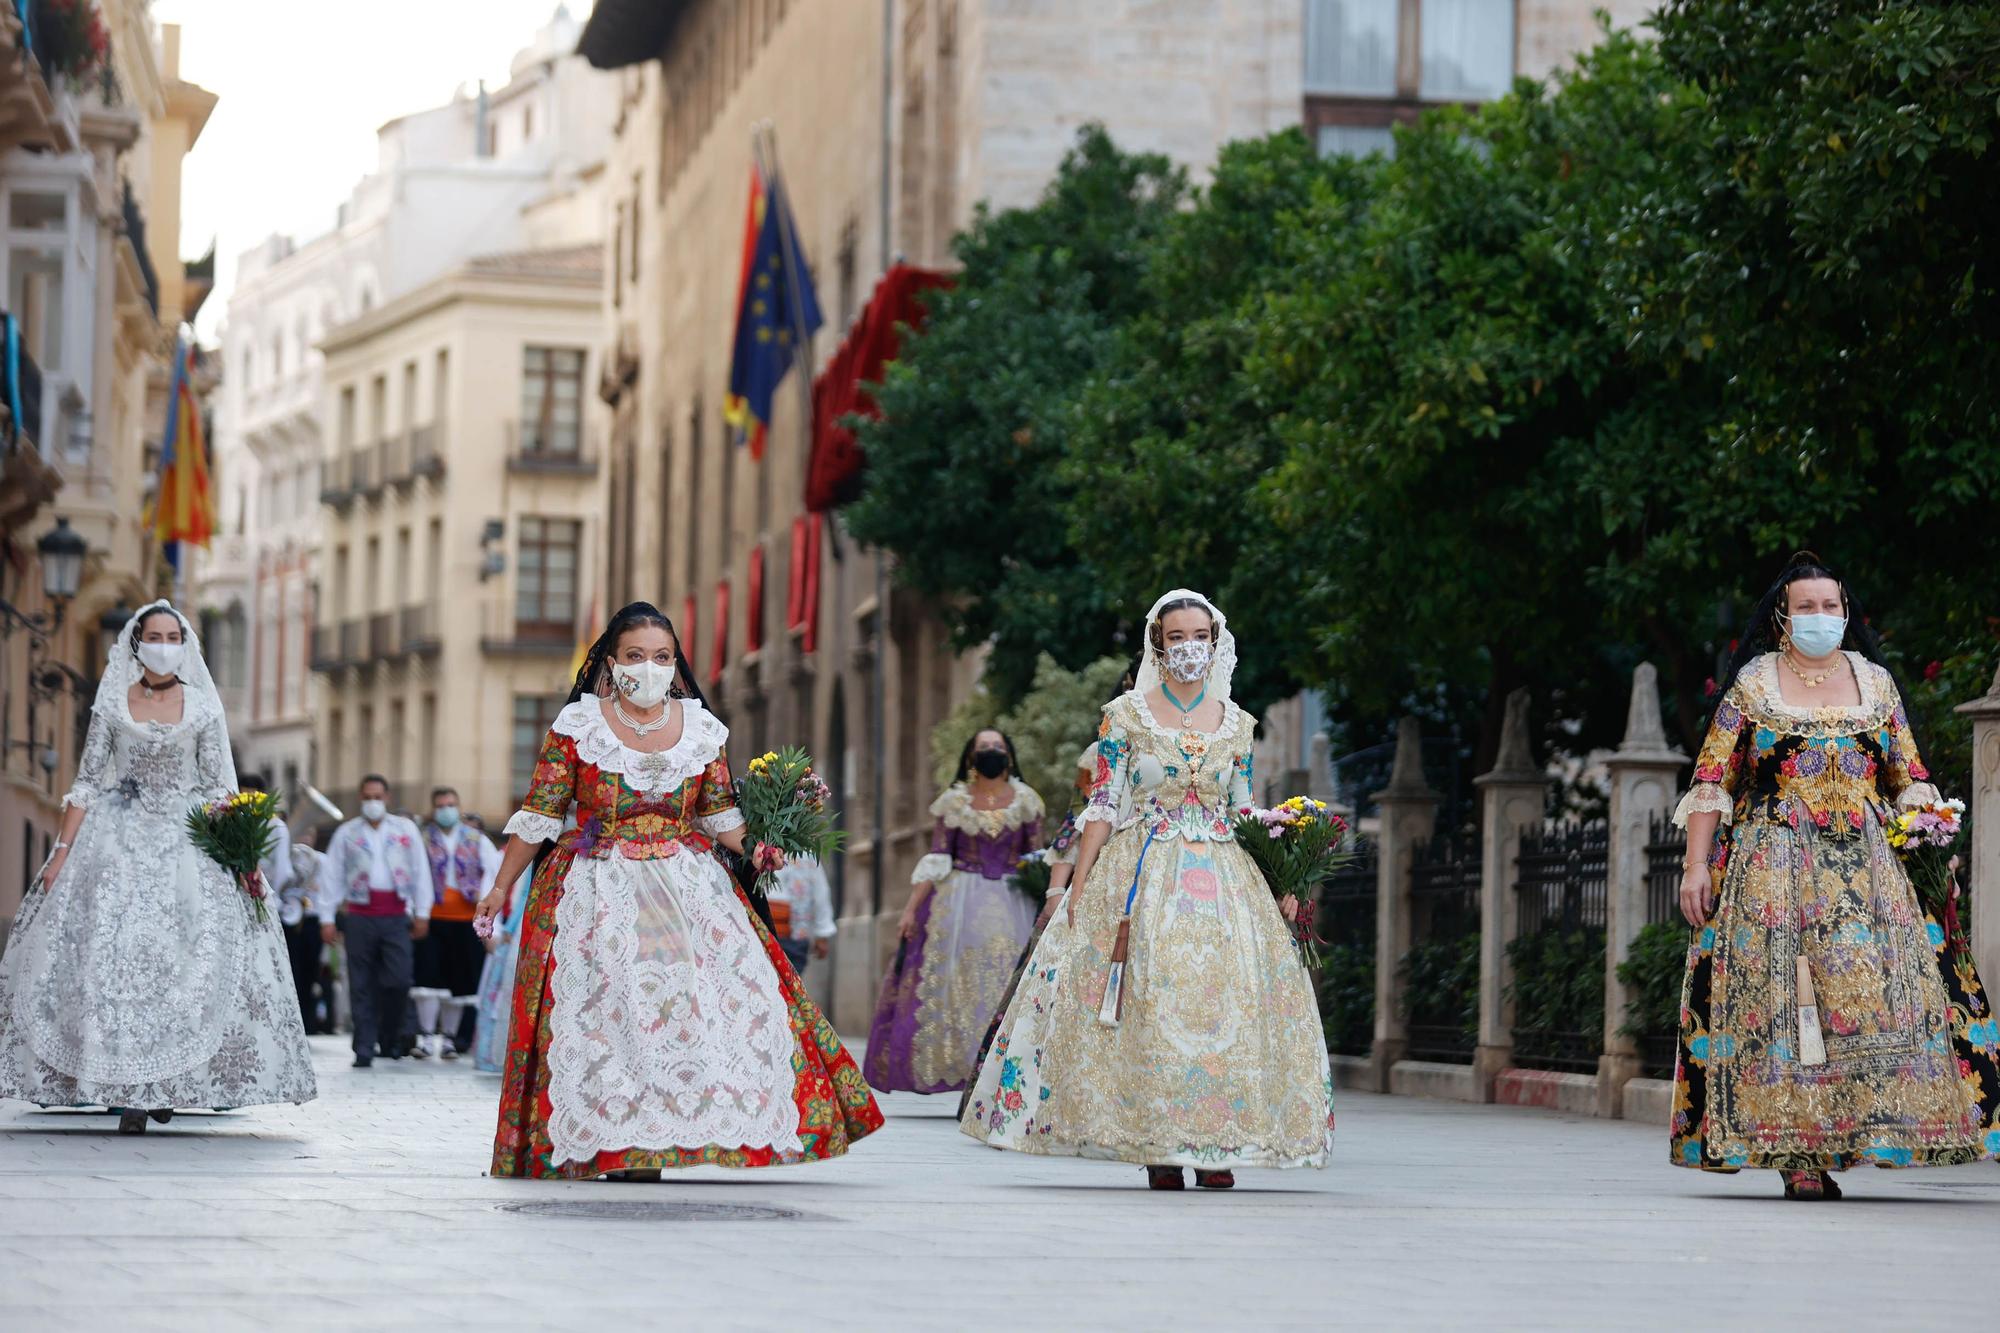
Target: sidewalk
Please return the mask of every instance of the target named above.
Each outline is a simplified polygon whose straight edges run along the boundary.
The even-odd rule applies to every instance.
[[[53,1329],[619,1329],[1453,1327],[1987,1327],[1993,1315],[1987,1277],[2000,1231],[2000,1168],[1851,1173],[1840,1205],[1785,1205],[1769,1173],[1714,1178],[1668,1168],[1663,1135],[1652,1127],[1509,1109],[1343,1094],[1333,1162],[1326,1172],[1244,1172],[1234,1194],[1147,1194],[1138,1167],[1023,1157],[980,1148],[956,1133],[947,1098],[889,1097],[890,1125],[837,1163],[742,1173],[703,1168],[658,1185],[495,1181],[484,1178],[498,1081],[461,1065],[409,1062],[351,1071],[342,1041],[316,1037],[323,1099],[305,1107],[181,1118],[140,1138],[119,1138],[112,1117],[0,1107],[0,1329]]]

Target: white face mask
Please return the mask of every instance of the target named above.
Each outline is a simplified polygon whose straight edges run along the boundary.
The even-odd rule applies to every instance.
[[[136,651],[140,662],[154,674],[163,676],[176,674],[185,660],[186,645],[181,643],[145,642],[138,645]]]
[[[1212,646],[1208,641],[1190,640],[1169,645],[1165,651],[1165,667],[1168,674],[1180,683],[1193,683],[1206,675],[1212,658]]]
[[[385,818],[387,811],[386,802],[380,799],[369,798],[363,800],[360,804],[361,812],[364,819],[372,824],[381,822]]]
[[[635,665],[613,664],[612,671],[614,687],[625,702],[635,707],[649,708],[659,704],[668,697],[674,678],[674,668],[652,661],[647,661]]]

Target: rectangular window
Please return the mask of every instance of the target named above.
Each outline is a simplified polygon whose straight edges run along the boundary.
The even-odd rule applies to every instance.
[[[418,367],[415,361],[406,362],[403,373],[402,398],[400,405],[400,415],[403,431],[407,432],[415,424],[418,378]]]
[[[432,422],[443,423],[448,415],[450,368],[450,353],[448,349],[440,349],[436,355],[434,372]]]
[[[382,439],[386,433],[387,415],[387,376],[378,374],[371,380],[369,407],[370,412],[369,423],[370,433],[366,443],[373,443]]]
[[[337,443],[343,456],[355,444],[357,421],[357,395],[355,387],[349,385],[340,390],[337,430]]]
[[[7,256],[7,306],[19,322],[22,349],[46,372],[63,371],[64,261],[61,250],[12,245]]]
[[[1307,0],[1306,16],[1304,87],[1305,93],[1338,96],[1387,97],[1395,94],[1398,54],[1399,0]],[[1500,8],[1505,0],[1471,0],[1475,3]]]
[[[575,623],[582,523],[578,520],[523,517],[519,522],[516,603],[516,636],[523,639],[564,640],[571,635]]]
[[[404,764],[406,752],[406,706],[404,700],[396,699],[389,704],[389,724],[385,760],[388,766],[387,771],[393,779],[406,787],[411,787],[410,778],[428,776],[410,774]]]
[[[1421,13],[1421,56],[1420,97],[1426,101],[1484,101],[1506,95],[1514,73],[1515,5],[1504,0],[1424,0]]]
[[[1343,125],[1327,124],[1319,127],[1317,134],[1318,151],[1322,157],[1341,156],[1359,157],[1378,152],[1393,156],[1395,148],[1393,130],[1387,126]]]
[[[517,695],[513,698],[511,761],[513,801],[518,805],[526,796],[531,785],[546,734],[563,704],[563,697],[556,695]]]
[[[582,350],[528,346],[524,351],[521,407],[520,446],[523,452],[573,455],[580,451],[584,355]]]

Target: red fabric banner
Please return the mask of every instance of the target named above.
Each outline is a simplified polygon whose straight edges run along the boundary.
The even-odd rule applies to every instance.
[[[728,657],[728,645],[727,636],[730,594],[729,579],[723,578],[717,583],[715,601],[715,628],[713,632],[713,652],[708,682],[712,686],[720,683],[726,668]]]
[[[696,663],[698,659],[697,604],[695,596],[689,593],[685,598],[682,618],[678,627],[680,650],[690,672],[697,670]]]
[[[808,520],[805,585],[803,603],[803,630],[801,648],[804,653],[810,654],[816,650],[820,603],[820,581],[823,540],[822,535],[823,516],[815,511]]]
[[[801,515],[792,520],[786,609],[786,625],[788,632],[797,630],[804,624],[807,553],[807,537],[808,517]]]
[[[921,296],[931,290],[950,285],[953,277],[943,272],[899,264],[891,268],[878,283],[869,304],[813,386],[813,444],[807,470],[804,506],[815,515],[851,501],[857,493],[865,459],[853,432],[841,423],[849,415],[874,416],[878,409],[866,386],[880,382],[885,366],[897,358],[903,327],[922,328],[926,315]]]

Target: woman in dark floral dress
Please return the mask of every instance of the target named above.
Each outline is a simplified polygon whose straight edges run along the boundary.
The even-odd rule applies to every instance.
[[[1857,1165],[1896,1167],[1957,1164],[2000,1154],[2000,1028],[1963,942],[1923,909],[1883,830],[1896,809],[1937,801],[1894,681],[1848,590],[1816,559],[1799,559],[1781,577],[1753,616],[1676,817],[1689,831],[1681,907],[1694,928],[1685,983],[1671,1137],[1674,1164],[1713,1172],[1765,1167],[1783,1172],[1787,1198],[1838,1199],[1832,1173]],[[1801,1007],[1815,999],[1824,1053],[1802,1038]]]

